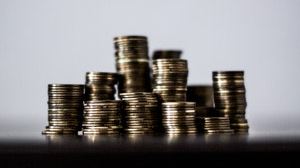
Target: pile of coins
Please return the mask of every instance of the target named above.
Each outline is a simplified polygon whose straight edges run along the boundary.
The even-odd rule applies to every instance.
[[[103,100],[99,101],[86,101],[84,105],[84,110],[82,127],[83,135],[112,134],[119,134],[121,130],[121,113],[122,105],[120,100]]]
[[[196,102],[196,106],[203,107],[213,107],[214,103],[213,102],[213,87],[210,85],[188,85],[187,88],[187,100],[190,101]]]
[[[83,107],[84,89],[84,85],[59,84],[48,84],[48,122],[49,124],[42,133],[45,134],[78,134],[78,132],[81,128],[82,115]]]
[[[214,96],[215,108],[216,112],[222,116],[229,117],[230,121],[231,128],[237,133],[247,133],[249,128],[247,120],[245,117],[247,104],[246,99],[246,91],[244,83],[244,71],[214,71],[213,74],[213,80]]]
[[[114,100],[115,98],[114,96],[116,92],[115,85],[117,84],[118,80],[118,76],[116,73],[98,72],[87,72],[86,75],[85,95],[85,100],[87,101],[100,100]]]
[[[152,57],[153,60],[160,59],[180,59],[182,52],[181,50],[157,50],[155,51],[154,52],[154,53]]]
[[[122,119],[124,133],[133,134],[150,134],[157,133],[161,132],[161,121],[160,102],[158,97],[156,94],[149,92],[137,92],[133,93],[121,93],[120,96],[121,98],[124,102],[124,107],[122,112],[122,116],[123,120]]]
[[[164,129],[164,132],[168,134],[196,134],[197,132],[197,126],[195,122],[195,103],[193,102],[166,102],[162,103],[162,121]]]
[[[143,36],[122,36],[114,38],[114,45],[116,50],[115,55],[117,72],[121,73],[120,74],[120,79],[118,87],[119,93],[142,92],[150,92],[151,90],[150,68],[149,66],[148,45],[147,38]]]
[[[196,120],[198,124],[199,122],[198,127],[199,132],[208,134],[223,133],[227,133],[231,134],[235,132],[230,128],[230,121],[228,117],[201,117],[196,119]]]
[[[115,57],[117,73],[101,72],[86,72],[86,85],[48,84],[48,120],[49,124],[42,133],[45,134],[77,134],[82,129],[84,135],[95,134],[151,134],[164,132],[168,134],[194,134],[198,131],[205,133],[230,133],[233,131],[236,133],[248,133],[249,127],[246,117],[246,91],[244,83],[244,71],[215,71],[212,76],[213,80],[213,85],[192,85],[187,87],[188,76],[189,72],[188,67],[188,61],[181,58],[182,50],[156,50],[153,54],[152,68],[150,68],[148,50],[148,39],[144,36],[120,36],[114,38]],[[118,95],[121,100],[115,100],[115,95],[118,89]]]
[[[199,117],[207,117],[216,115],[214,112],[213,93],[213,87],[210,85],[191,85],[187,86],[187,101],[196,102],[196,116]]]
[[[157,59],[153,61],[153,65],[152,69],[153,73],[153,92],[159,94],[161,97],[163,102],[171,102],[186,101],[187,84],[188,70],[188,65],[187,60],[181,59]]]

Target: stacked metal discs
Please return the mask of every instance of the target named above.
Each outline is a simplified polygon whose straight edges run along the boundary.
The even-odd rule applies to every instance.
[[[153,65],[152,69],[153,73],[153,92],[159,94],[164,102],[171,102],[186,101],[187,84],[188,70],[188,65],[187,60],[181,59],[158,59],[153,61]]]
[[[132,134],[150,134],[157,133],[161,132],[161,115],[158,96],[156,94],[149,92],[136,92],[134,93],[121,93],[120,95],[122,99],[124,102],[124,107],[122,112],[123,114],[123,122],[122,120],[123,125],[123,129],[125,133]]]
[[[122,108],[122,105],[120,100],[103,100],[97,101],[93,100],[95,101],[87,101],[85,102],[84,113],[83,115],[84,119],[82,125],[82,126],[83,135],[108,134],[119,134],[121,130],[121,114],[120,112]]]
[[[153,60],[160,59],[180,59],[182,52],[181,50],[157,50],[155,51],[154,52],[154,53],[152,57]]]
[[[197,117],[206,117],[213,116],[215,115],[214,111],[213,94],[213,87],[210,85],[189,85],[187,88],[187,101],[196,102],[196,111]]]
[[[187,88],[187,100],[190,101],[196,102],[196,106],[203,107],[203,106],[208,107],[213,107],[214,103],[213,102],[213,87],[210,85],[188,85]]]
[[[246,91],[244,83],[244,71],[219,71],[217,72],[213,72],[213,79],[214,97],[215,107],[216,111],[221,115],[219,116],[224,116],[229,117],[231,127],[236,133],[247,132],[249,128],[247,120],[245,117],[247,104],[246,99]]]
[[[231,134],[235,132],[230,128],[230,121],[228,117],[200,117],[202,118],[197,118],[198,128],[199,132],[211,134],[220,133],[227,133]]]
[[[115,53],[116,65],[117,70],[120,74],[119,89],[119,93],[140,92],[147,92],[151,91],[150,69],[149,65],[148,46],[147,38],[143,36],[122,36],[114,38],[114,43],[116,51]]]
[[[45,127],[47,128],[41,133],[46,134],[77,134],[81,127],[82,115],[83,107],[84,89],[84,85],[60,84],[48,84],[48,121],[49,125]]]
[[[162,104],[162,121],[165,133],[170,134],[196,134],[197,132],[197,127],[195,121],[195,103],[193,102],[165,102],[163,103]]]
[[[115,86],[117,84],[118,80],[118,76],[116,73],[98,72],[87,72],[86,75],[85,95],[85,100],[87,101],[100,100],[114,100],[116,91]]]

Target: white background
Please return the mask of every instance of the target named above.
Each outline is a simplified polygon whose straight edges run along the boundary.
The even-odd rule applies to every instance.
[[[84,83],[85,71],[115,71],[113,42],[112,38],[119,35],[135,34],[148,36],[151,53],[155,49],[180,49],[184,50],[183,58],[188,59],[190,72],[189,84],[211,84],[211,71],[216,70],[245,70],[248,106],[247,115],[251,128],[251,132],[282,131],[296,131],[300,129],[300,103],[299,99],[300,91],[300,0],[294,0],[159,0],[151,0],[147,1],[139,0],[0,0],[0,132],[41,131],[47,123],[47,83]]]

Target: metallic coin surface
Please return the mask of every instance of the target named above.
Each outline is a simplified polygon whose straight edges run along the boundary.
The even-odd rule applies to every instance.
[[[119,93],[142,92],[147,92],[151,91],[150,68],[149,64],[148,47],[147,37],[143,36],[120,36],[114,38],[115,51],[116,67],[118,73],[120,78],[118,88]]]
[[[64,134],[72,134],[76,135],[81,129],[82,115],[84,107],[83,105],[84,95],[84,85],[72,84],[49,84],[48,87],[48,125],[42,133],[47,135]]]
[[[169,102],[186,101],[187,82],[188,74],[188,63],[186,59],[178,59],[176,55],[174,59],[171,55],[170,58],[164,58],[169,56],[154,56],[157,57],[153,60],[152,73],[152,88],[153,92],[159,94],[163,102]]]
[[[246,97],[246,89],[244,83],[244,71],[214,71],[212,75],[213,83],[213,91],[215,108],[215,112],[220,116],[224,116],[229,118],[231,127],[235,132],[239,132],[242,127],[243,131],[241,132],[248,132],[249,126],[245,116],[247,104]]]

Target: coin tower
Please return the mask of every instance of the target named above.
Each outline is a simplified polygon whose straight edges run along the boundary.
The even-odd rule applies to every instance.
[[[114,38],[115,53],[116,67],[117,71],[120,75],[120,79],[119,83],[118,88],[119,93],[142,92],[151,92],[150,68],[149,66],[148,45],[147,37],[141,36],[122,36]]]
[[[48,122],[49,124],[42,133],[45,134],[72,134],[77,135],[81,127],[83,107],[84,89],[84,85],[64,84],[48,84]]]
[[[212,75],[213,81],[214,94],[215,110],[220,116],[229,117],[230,121],[230,125],[233,130],[237,133],[248,133],[249,126],[246,117],[245,118],[247,105],[246,98],[246,89],[244,83],[244,71],[214,71]]]

